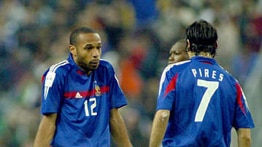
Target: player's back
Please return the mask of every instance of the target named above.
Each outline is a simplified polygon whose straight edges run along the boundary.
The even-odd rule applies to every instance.
[[[215,59],[199,57],[193,57],[190,62],[185,65],[179,66],[172,68],[167,72],[167,76],[172,76],[176,83],[173,91],[170,92],[170,96],[174,98],[173,104],[167,131],[164,141],[166,145],[171,141],[168,139],[174,138],[172,145],[173,146],[230,146],[230,135],[233,122],[234,119],[235,107],[238,92],[236,87],[237,83],[234,78],[216,63]]]

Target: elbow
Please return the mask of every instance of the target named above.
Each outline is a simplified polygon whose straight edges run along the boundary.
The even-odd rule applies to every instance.
[[[251,137],[249,136],[240,136],[239,139],[239,141],[246,145],[251,145]]]
[[[236,132],[238,132],[238,136],[239,146],[243,147],[242,146],[248,147],[246,146],[251,146],[251,136],[250,129],[246,128],[241,128]]]
[[[161,122],[167,122],[168,121],[170,116],[170,112],[166,110],[160,110],[159,113],[159,117],[158,118],[160,119],[157,119]]]

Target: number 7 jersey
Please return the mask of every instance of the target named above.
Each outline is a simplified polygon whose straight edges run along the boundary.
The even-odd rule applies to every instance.
[[[231,131],[232,127],[237,129],[242,128],[253,128],[254,124],[250,113],[246,99],[241,87],[236,79],[220,66],[216,62],[214,59],[196,56],[190,59],[192,60],[182,62],[167,66],[163,72],[161,78],[158,98],[157,103],[157,110],[170,110],[170,117],[165,135],[163,141],[163,146],[211,146],[230,147]]]

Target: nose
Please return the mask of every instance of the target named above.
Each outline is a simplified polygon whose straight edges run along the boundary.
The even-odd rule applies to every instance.
[[[93,52],[93,57],[98,58],[100,56],[101,52],[99,49],[95,49]]]
[[[170,55],[168,59],[171,61],[172,60],[174,60],[174,56],[172,55]]]

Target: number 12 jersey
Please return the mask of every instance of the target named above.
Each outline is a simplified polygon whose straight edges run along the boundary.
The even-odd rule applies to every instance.
[[[71,55],[69,55],[68,59],[52,66],[44,73],[43,78],[42,106],[41,110],[42,114],[47,115],[51,113],[57,113],[56,131],[51,144],[53,147],[60,146],[66,147],[79,146],[88,146],[92,147],[103,146],[110,146],[110,130],[109,126],[110,112],[111,109],[121,107],[127,104],[126,99],[120,87],[114,71],[112,65],[108,62],[102,59],[98,68],[89,75],[86,75],[74,62]]]

